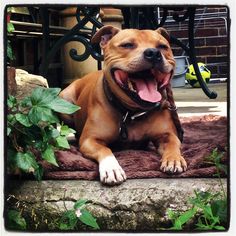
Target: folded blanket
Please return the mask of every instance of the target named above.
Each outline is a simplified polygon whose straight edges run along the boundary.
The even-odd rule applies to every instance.
[[[164,173],[160,171],[160,156],[154,152],[152,146],[149,146],[149,150],[127,150],[115,151],[114,153],[119,163],[126,173],[128,179],[141,178],[152,178],[160,177],[164,178],[189,177],[214,177],[217,172],[215,165],[213,163],[209,163],[206,159],[216,147],[220,153],[224,153],[221,163],[227,164],[227,118],[225,117],[210,115],[204,115],[206,116],[184,117],[181,118],[182,126],[184,130],[184,140],[181,147],[182,153],[188,164],[188,168],[186,172],[172,175]],[[44,179],[74,179],[95,180],[99,179],[98,164],[94,161],[87,158],[83,157],[76,146],[71,146],[70,150],[61,151],[57,151],[56,155],[60,167],[57,167],[43,163],[45,170]]]

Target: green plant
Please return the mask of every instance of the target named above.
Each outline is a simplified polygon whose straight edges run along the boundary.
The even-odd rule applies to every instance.
[[[59,112],[67,114],[71,114],[78,110],[79,107],[68,102],[58,96],[61,89],[57,88],[45,88],[39,87],[34,90],[31,95],[25,98],[21,101],[17,101],[15,97],[9,96],[7,103],[8,107],[7,124],[7,131],[8,141],[7,145],[8,149],[7,162],[8,171],[12,173],[18,170],[28,173],[33,173],[37,180],[41,180],[43,173],[43,169],[40,163],[42,159],[56,166],[58,166],[54,151],[58,149],[67,149],[70,147],[67,140],[67,136],[71,133],[75,133],[74,130],[63,124],[61,124],[61,128],[59,132],[55,127],[59,124],[59,120],[55,112]]]
[[[8,35],[12,33],[15,29],[13,24],[10,21],[11,14],[12,10],[12,7],[8,7],[7,10],[7,33]],[[12,48],[11,43],[9,39],[7,39],[7,56],[8,60],[12,61],[13,60],[15,59]]]
[[[195,225],[195,230],[225,230],[224,226],[227,222],[226,223],[227,215],[227,203],[226,199],[220,197],[220,193],[212,194],[209,192],[195,191],[195,197],[188,199],[192,206],[193,207],[183,213],[176,213],[169,209],[167,213],[170,220],[172,221],[173,225],[170,229],[173,230],[182,230],[185,224],[191,220],[197,219],[197,223]]]
[[[22,216],[20,212],[16,210],[9,210],[7,215],[8,225],[9,229],[16,230],[25,230],[27,225],[25,220]]]
[[[217,171],[216,176],[218,177],[221,187],[221,191],[217,192],[218,193],[213,194],[208,191],[194,191],[195,197],[189,199],[189,203],[193,206],[188,210],[182,213],[175,212],[169,208],[167,212],[169,218],[172,222],[173,226],[168,229],[175,230],[182,230],[186,224],[191,220],[197,220],[197,222],[194,229],[199,230],[225,230],[225,225],[227,225],[227,197],[223,185],[220,174],[223,170],[227,175],[227,170],[226,165],[221,164],[222,156],[223,158],[223,153],[219,153],[218,149],[214,149],[211,154],[206,158],[207,162],[216,166]]]
[[[99,225],[97,224],[96,220],[89,211],[85,209],[85,208],[87,201],[87,200],[82,199],[75,202],[75,203],[72,210],[66,210],[59,221],[59,229],[62,230],[73,230],[77,229],[77,225],[78,221],[80,221],[86,225],[87,225],[93,228],[94,229],[99,229]]]

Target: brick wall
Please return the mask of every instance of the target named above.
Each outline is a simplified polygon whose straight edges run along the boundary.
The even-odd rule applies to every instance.
[[[208,7],[206,8],[201,8],[197,9],[196,14],[195,26],[196,30],[195,35],[195,41],[197,57],[198,61],[205,63],[212,73],[212,78],[224,78],[228,77],[228,64],[229,60],[228,55],[228,41],[225,18],[227,20],[227,8],[223,7]],[[165,28],[169,31],[171,35],[175,36],[179,39],[186,44],[188,43],[188,37],[187,22],[178,23],[174,22],[170,22],[165,24]],[[173,44],[174,55],[178,56],[182,55],[183,51],[182,49],[174,45]],[[202,20],[201,15],[203,15]],[[201,19],[199,22],[198,19]]]

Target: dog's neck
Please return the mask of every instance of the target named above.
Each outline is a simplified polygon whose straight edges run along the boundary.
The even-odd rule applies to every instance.
[[[116,109],[118,110],[122,117],[120,123],[119,131],[120,139],[124,141],[128,139],[127,123],[134,120],[142,118],[146,116],[151,112],[155,110],[169,109],[171,113],[177,132],[179,138],[182,143],[183,137],[183,130],[181,126],[177,112],[177,108],[175,105],[172,92],[171,85],[166,85],[168,86],[164,89],[163,89],[161,93],[163,98],[162,99],[160,103],[157,103],[152,106],[144,107],[140,107],[140,109],[136,109],[130,108],[124,105],[112,92],[106,79],[103,76],[103,87],[105,95],[110,104]]]
[[[162,107],[162,103],[155,103],[150,105],[150,104],[144,102],[142,105],[138,104],[141,108],[136,109],[129,107],[122,103],[115,95],[110,88],[108,83],[106,79],[104,77],[103,79],[103,87],[105,95],[107,99],[112,106],[114,108],[118,110],[122,117],[120,123],[119,133],[120,137],[121,140],[125,140],[128,138],[127,123],[143,117],[149,114],[149,112],[153,111],[154,110],[160,110]]]

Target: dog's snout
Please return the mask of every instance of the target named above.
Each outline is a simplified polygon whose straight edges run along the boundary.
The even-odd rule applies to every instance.
[[[160,51],[156,48],[147,48],[144,52],[144,58],[152,62],[160,62],[162,60],[162,56]]]

